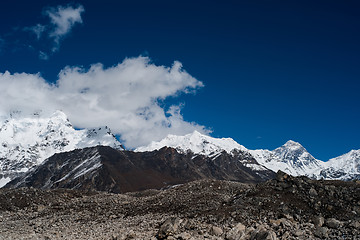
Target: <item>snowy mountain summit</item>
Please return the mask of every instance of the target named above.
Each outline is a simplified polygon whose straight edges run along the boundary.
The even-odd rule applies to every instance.
[[[257,161],[259,163],[269,169],[276,171],[281,170],[296,176],[299,175],[305,175],[313,169],[317,169],[321,165],[321,161],[317,160],[310,154],[306,150],[301,144],[290,140],[282,146],[272,151],[260,149],[261,150],[249,150],[232,139],[230,138],[215,138],[204,135],[196,131],[192,133],[182,136],[170,135],[158,142],[152,142],[149,146],[136,148],[136,151],[150,151],[157,150],[165,146],[175,148],[178,152],[183,153],[191,152],[195,154],[205,155],[211,157],[215,156],[224,151],[230,154],[239,151],[246,152],[254,157]]]
[[[336,179],[345,180],[360,179],[360,150],[351,150],[351,151],[345,154],[335,158],[330,159],[329,161],[325,163],[326,167],[322,170],[320,171],[319,176],[326,179]]]
[[[113,135],[108,127],[103,127],[95,129],[91,129],[75,130],[65,114],[61,111],[57,111],[49,117],[45,117],[40,114],[33,114],[29,116],[21,116],[21,114],[12,114],[0,122],[0,187],[20,173],[28,171],[32,167],[41,164],[47,158],[56,153],[74,150],[74,149],[100,145],[110,146],[117,149],[122,149],[121,145]]]
[[[294,176],[303,175],[309,176],[311,175],[320,168],[322,168],[323,162],[314,158],[300,143],[290,140],[280,147],[272,151],[268,150],[250,150],[250,152],[258,161],[261,164],[276,172],[279,170],[286,172]]]
[[[262,166],[275,172],[279,170],[283,171],[294,176],[304,175],[312,178],[337,179],[345,180],[356,179],[360,179],[360,150],[353,150],[348,153],[336,158],[330,159],[327,163],[314,158],[300,143],[290,140],[280,147],[273,150],[260,149],[256,150],[249,150],[230,138],[215,138],[207,136],[196,131],[192,133],[182,136],[170,135],[158,142],[152,142],[149,146],[136,148],[140,152],[157,150],[164,147],[170,147],[175,148],[178,152],[183,153],[191,152],[195,154],[205,155],[211,157],[215,157],[224,151],[230,154],[232,154],[240,151],[247,154],[252,157]]]
[[[170,135],[158,142],[153,142],[149,145],[144,147],[140,147],[135,150],[139,152],[150,151],[158,150],[164,147],[171,147],[176,149],[180,153],[186,153],[190,151],[195,154],[199,154],[204,155],[211,157],[215,156],[219,154],[224,151],[230,154],[235,150],[248,151],[245,147],[239,144],[231,138],[215,138],[202,134],[197,131],[193,132],[184,136]]]

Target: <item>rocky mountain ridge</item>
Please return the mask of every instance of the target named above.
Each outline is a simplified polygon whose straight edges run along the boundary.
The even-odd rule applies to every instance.
[[[23,116],[17,113],[2,119],[0,130],[0,187],[22,173],[26,172],[30,169],[39,165],[54,154],[99,145],[111,146],[116,149],[124,149],[107,126],[94,129],[75,130],[63,112],[58,111],[48,118],[37,113],[30,116]],[[248,162],[242,161],[243,165],[255,172],[271,170],[275,172],[281,170],[295,176],[303,175],[315,178],[350,180],[360,178],[360,150],[354,150],[344,155],[325,162],[316,159],[300,144],[291,140],[275,150],[249,150],[230,138],[215,138],[196,132],[182,136],[171,135],[158,142],[153,142],[148,146],[137,148],[135,152],[148,152],[167,147],[175,148],[179,154],[190,155],[194,158],[201,156],[217,161],[228,155],[226,158],[236,158],[240,153],[247,158]],[[94,163],[95,170],[98,163]]]
[[[164,139],[158,142],[152,142],[149,146],[137,148],[136,151],[152,151],[166,146],[175,148],[178,152],[192,152],[196,154],[201,154],[209,156],[214,156],[223,151],[230,153],[238,150],[246,152],[253,156],[259,164],[275,172],[279,170],[283,171],[294,176],[304,175],[312,178],[321,179],[334,179],[343,180],[360,179],[360,150],[353,150],[348,153],[325,162],[314,158],[300,143],[290,140],[282,146],[271,151],[266,149],[252,150],[247,149],[230,138],[223,138],[219,139],[206,136],[196,131],[192,133],[182,136],[170,135]]]
[[[63,188],[76,189],[90,191],[101,191],[119,193],[123,193],[131,191],[137,191],[154,188],[159,189],[196,180],[206,179],[221,180],[229,180],[241,182],[254,183],[263,181],[274,178],[274,172],[259,165],[253,157],[245,152],[238,151],[231,154],[223,152],[215,157],[208,157],[204,155],[195,155],[191,153],[186,154],[178,153],[175,149],[166,147],[159,150],[148,152],[138,152],[119,150],[104,146],[98,146],[87,148],[74,150],[70,152],[59,153],[54,155],[46,160],[40,165],[32,169],[25,174],[13,180],[6,185],[5,188],[34,187],[44,189],[52,189]]]
[[[117,140],[108,127],[101,127],[94,129],[90,129],[76,130],[71,124],[64,113],[60,111],[56,111],[55,113],[48,117],[35,114],[28,116],[24,116],[17,114],[12,114],[8,118],[4,118],[0,126],[0,187],[22,172],[26,172],[31,168],[40,164],[46,159],[56,153],[70,151],[75,149],[99,145],[103,145],[110,146],[116,149],[122,149],[121,145]]]

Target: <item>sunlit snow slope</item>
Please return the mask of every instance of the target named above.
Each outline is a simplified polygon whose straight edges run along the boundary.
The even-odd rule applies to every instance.
[[[4,185],[20,172],[28,171],[28,169],[41,163],[47,158],[56,153],[87,147],[99,145],[104,145],[119,149],[123,149],[121,145],[113,135],[108,127],[103,127],[92,129],[75,130],[64,113],[60,111],[56,111],[51,117],[42,117],[41,114],[34,114],[30,116],[21,116],[21,114],[15,114],[7,118],[3,118],[0,124],[0,187]]]
[[[320,171],[319,176],[320,177],[327,179],[334,179],[347,180],[360,179],[360,150],[351,150],[351,151],[345,154],[335,158],[331,159],[327,162],[325,163],[325,167],[324,169]]]
[[[140,147],[135,150],[140,152],[158,150],[165,146],[175,148],[178,152],[183,153],[190,151],[196,154],[206,155],[211,157],[225,151],[230,154],[234,150],[248,151],[247,149],[230,138],[215,138],[202,134],[197,131],[193,132],[184,136],[170,135],[158,142],[153,142],[148,146]]]

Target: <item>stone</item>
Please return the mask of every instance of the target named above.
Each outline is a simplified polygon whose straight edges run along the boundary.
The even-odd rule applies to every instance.
[[[243,231],[243,233],[246,229],[245,225],[241,224],[243,223],[238,223],[234,228],[240,231]]]
[[[289,178],[289,175],[284,172],[280,170],[277,172],[276,179],[281,182],[284,181]]]
[[[130,230],[127,234],[126,239],[135,239],[136,237],[136,232],[135,234],[134,230]]]
[[[275,219],[270,219],[269,221],[273,227],[278,227],[281,223],[281,219],[273,220]]]
[[[181,223],[181,219],[173,217],[166,219],[165,221],[160,227],[158,233],[158,238],[160,239],[164,239],[175,234],[178,228],[180,223]]]
[[[285,218],[281,218],[280,221],[281,221],[281,225],[284,227],[286,227],[290,228],[292,225],[291,221],[290,221]]]
[[[40,212],[44,211],[46,207],[43,205],[38,205],[37,207],[37,211]]]
[[[303,236],[304,235],[304,231],[300,230],[298,230],[294,232],[294,235],[297,237]]]
[[[352,222],[348,225],[351,227],[355,228],[356,229],[360,229],[360,222],[359,221],[355,221],[353,222]]]
[[[259,225],[255,231],[253,231],[250,237],[251,240],[277,240],[276,233],[271,230],[266,229],[264,225]]]
[[[331,205],[329,205],[325,208],[329,211],[333,210],[333,206]]]
[[[270,230],[269,232],[268,230],[268,237],[267,235],[266,240],[277,240],[277,237],[275,232]]]
[[[181,234],[176,235],[176,239],[181,240],[190,240],[192,238],[190,234],[186,232],[182,232]]]
[[[323,226],[323,225],[325,221],[324,217],[320,216],[317,216],[313,218],[313,222],[316,227],[320,227]]]
[[[226,238],[224,239],[231,240],[238,240],[243,239],[243,237],[245,234],[246,227],[241,223],[239,223],[234,227],[228,232],[227,231]]]
[[[313,188],[312,187],[309,191],[309,195],[312,197],[316,197],[318,195],[317,191]]]
[[[245,235],[251,235],[252,232],[255,231],[255,228],[251,227],[247,227],[249,228],[246,228]]]
[[[285,231],[281,237],[282,240],[286,240],[289,239],[290,234],[289,233],[287,230],[286,233]]]
[[[338,220],[334,218],[328,218],[330,219],[326,219],[326,225],[330,228],[336,229],[338,228],[342,225],[341,221]]]
[[[211,230],[211,234],[215,236],[221,236],[223,234],[223,230],[221,228],[214,226],[212,226]]]
[[[314,233],[314,235],[320,238],[328,238],[328,228],[324,227],[316,227]]]

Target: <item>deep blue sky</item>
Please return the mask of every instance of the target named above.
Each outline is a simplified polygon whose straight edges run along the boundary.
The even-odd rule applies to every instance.
[[[3,0],[0,9],[0,39],[4,39],[0,45],[0,71],[36,73],[40,72],[44,78],[54,82],[60,70],[67,65],[79,65],[87,67],[93,63],[101,62],[107,67],[121,62],[124,58],[142,55],[149,56],[156,65],[171,65],[174,60],[182,62],[185,70],[206,85],[195,94],[167,100],[165,104],[184,102],[183,116],[186,120],[196,122],[212,129],[214,137],[231,137],[241,144],[251,149],[261,148],[274,149],[290,139],[300,142],[316,158],[324,160],[343,154],[352,149],[360,149],[360,119],[360,3],[356,1],[151,1],[63,1],[45,0],[31,1]],[[34,41],[29,35],[13,31],[17,27],[31,26],[46,20],[42,13],[44,9],[69,3],[78,3],[84,5],[83,24],[75,27],[69,36],[61,42],[60,50],[46,60],[39,59],[36,51],[21,46]],[[45,48],[47,43],[43,42],[34,47]]]

